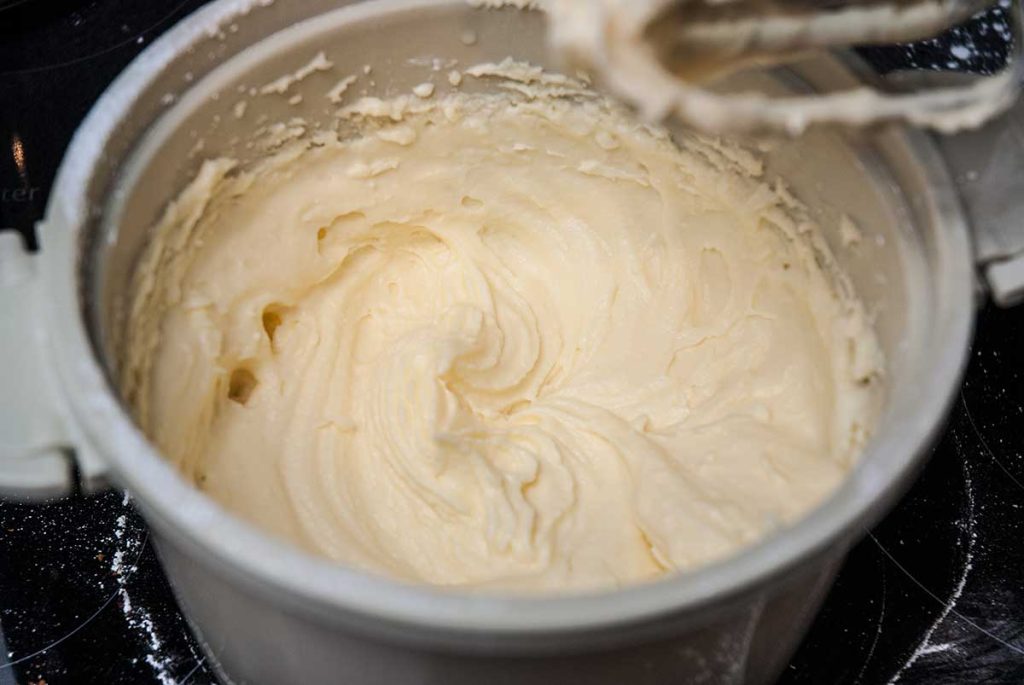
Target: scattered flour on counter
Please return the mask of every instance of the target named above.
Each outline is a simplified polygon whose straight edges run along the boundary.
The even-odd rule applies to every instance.
[[[967,60],[971,55],[973,52],[966,47],[962,45],[953,45],[950,50],[952,55],[956,58],[962,60]]]
[[[942,653],[954,648],[956,645],[950,642],[921,646],[917,651],[918,656],[923,656],[931,654]]]
[[[123,613],[127,624],[139,637],[142,645],[146,650],[144,660],[153,670],[154,677],[162,685],[179,685],[171,672],[172,659],[166,655],[161,654],[163,643],[159,636],[151,615],[145,607],[133,602],[128,591],[128,583],[137,569],[137,565],[147,539],[145,535],[127,535],[127,514],[121,514],[115,521],[113,535],[118,545],[112,556],[110,570],[115,579]],[[126,491],[123,501],[124,506],[128,505],[130,497]],[[125,557],[130,557],[132,561],[127,561]]]
[[[961,575],[950,595],[945,601],[939,614],[925,633],[923,638],[916,649],[890,680],[888,685],[894,685],[899,682],[905,673],[921,658],[946,652],[956,647],[951,642],[932,643],[933,636],[951,613],[958,617],[962,616],[955,609],[956,605],[963,593],[969,576],[973,568],[974,555],[978,536],[975,526],[975,498],[973,480],[966,458],[963,463],[963,470],[966,505],[964,513],[966,546],[964,560]],[[910,575],[903,566],[898,563],[892,555],[879,544],[884,554],[904,572]],[[937,599],[932,593],[914,578],[909,576],[927,593]]]
[[[202,665],[206,658],[196,654],[190,645],[189,650],[196,664],[182,680],[174,676],[175,665],[181,659],[168,649],[160,634],[150,611],[137,600],[133,600],[129,592],[129,584],[138,568],[138,563],[148,543],[148,534],[143,526],[135,526],[129,531],[129,513],[122,513],[115,520],[111,539],[115,542],[115,549],[111,556],[110,571],[116,584],[115,596],[119,601],[126,624],[137,638],[139,645],[145,652],[140,658],[152,669],[154,680],[162,685],[185,685]],[[126,508],[130,506],[130,496],[126,491],[120,505]]]

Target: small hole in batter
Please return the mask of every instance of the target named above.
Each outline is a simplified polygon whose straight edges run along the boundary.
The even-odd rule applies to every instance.
[[[286,307],[276,304],[271,304],[264,309],[262,315],[262,326],[272,344],[274,341],[276,332],[283,322]]]
[[[476,198],[469,196],[464,196],[461,200],[462,207],[471,208],[478,208],[482,206],[483,202]]]
[[[323,254],[333,241],[352,233],[366,217],[362,212],[355,211],[339,215],[327,225],[320,227],[317,232],[317,249],[319,253]]]
[[[233,371],[230,377],[228,392],[228,399],[237,403],[243,406],[247,404],[259,382],[250,370],[243,368],[238,368]]]

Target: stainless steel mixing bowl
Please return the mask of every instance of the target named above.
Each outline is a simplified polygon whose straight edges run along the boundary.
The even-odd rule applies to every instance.
[[[58,495],[71,487],[70,455],[84,489],[102,488],[106,479],[130,489],[152,529],[158,552],[184,611],[218,669],[234,683],[448,683],[770,683],[783,668],[818,607],[850,545],[891,506],[925,459],[958,384],[970,337],[976,288],[976,258],[960,198],[966,201],[996,296],[1010,300],[1024,282],[1016,255],[1024,243],[1016,222],[1024,175],[1019,173],[1021,114],[1014,112],[983,133],[947,140],[945,153],[924,134],[893,127],[856,135],[817,131],[766,150],[769,175],[782,175],[796,194],[813,208],[876,320],[889,365],[886,408],[871,444],[846,483],[820,508],[786,530],[714,566],[628,589],[585,595],[533,598],[487,595],[403,584],[313,558],[231,516],[179,477],[134,425],[114,389],[116,335],[132,269],[156,216],[208,155],[253,156],[244,141],[263,123],[297,115],[326,124],[333,109],[323,95],[346,73],[361,75],[350,93],[397,94],[426,79],[449,87],[432,59],[466,65],[512,56],[551,66],[538,12],[473,9],[460,0],[380,0],[375,2],[219,0],[178,25],[135,60],[101,98],[77,133],[62,164],[40,232],[41,254],[27,255],[13,234],[0,234],[0,468],[0,485],[9,495]],[[844,87],[867,76],[834,59],[819,59],[759,80],[761,87],[807,91]],[[336,65],[293,86],[304,102],[290,106],[282,96],[247,96],[249,90],[305,64],[320,50]],[[843,246],[836,229],[844,212],[865,232],[860,245]],[[1019,171],[998,182],[969,181],[1000,164]],[[944,153],[967,179],[958,191],[944,162]],[[233,111],[243,97],[249,105],[241,119]]]

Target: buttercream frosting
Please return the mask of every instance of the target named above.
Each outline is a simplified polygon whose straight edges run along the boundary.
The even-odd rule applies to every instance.
[[[672,138],[593,95],[578,81],[510,62],[467,69],[467,78],[505,78],[506,93],[360,100],[340,113],[359,135],[304,139],[245,169],[226,159],[210,160],[167,210],[136,273],[122,373],[123,388],[143,429],[187,478],[234,513],[307,549],[350,565],[416,582],[535,591],[615,587],[718,560],[802,516],[837,487],[864,445],[880,399],[882,363],[870,323],[805,210],[782,186],[765,181],[759,159],[741,148],[692,133]]]

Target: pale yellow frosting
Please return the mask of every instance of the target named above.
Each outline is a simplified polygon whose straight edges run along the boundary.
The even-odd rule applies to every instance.
[[[559,99],[530,93],[363,100],[343,113],[364,132],[356,139],[292,146],[255,168],[237,172],[229,160],[210,161],[167,213],[137,274],[122,380],[142,427],[188,478],[236,514],[317,553],[355,566],[427,583],[546,590],[618,586],[720,559],[807,512],[839,484],[859,453],[878,404],[880,364],[875,337],[813,226],[793,198],[761,180],[758,160],[739,148],[687,135],[678,144],[592,97]],[[579,84],[523,71],[516,87],[540,83],[576,96]]]

